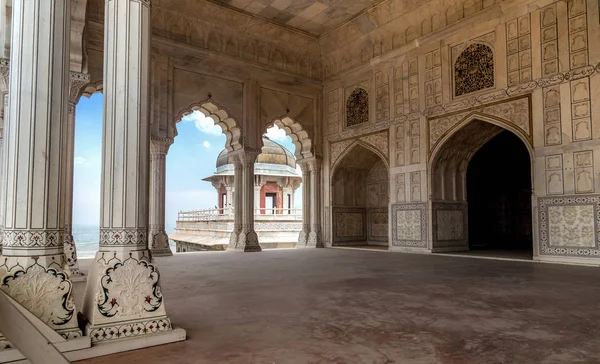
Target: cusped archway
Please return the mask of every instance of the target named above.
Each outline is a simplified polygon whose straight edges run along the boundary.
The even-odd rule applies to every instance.
[[[267,125],[266,130],[274,125],[285,131],[287,136],[290,136],[295,147],[295,155],[297,160],[314,157],[314,150],[313,143],[308,131],[303,127],[302,123],[287,115],[286,115],[272,119],[270,124]]]

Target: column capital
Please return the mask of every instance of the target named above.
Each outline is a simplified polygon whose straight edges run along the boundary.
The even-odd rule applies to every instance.
[[[254,149],[248,148],[243,149],[245,150],[239,150],[228,154],[232,158],[232,162],[236,165],[238,163],[242,165],[254,164],[256,161],[256,159],[261,152],[262,151]]]
[[[150,149],[150,154],[153,155],[165,155],[167,154],[169,149],[173,142],[173,139],[167,138],[151,138]]]
[[[76,72],[70,71],[69,78],[69,102],[76,105],[83,92],[83,87],[87,85],[90,81],[90,75],[85,73]]]

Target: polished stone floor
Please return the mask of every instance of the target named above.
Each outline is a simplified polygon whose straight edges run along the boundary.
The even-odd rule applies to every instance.
[[[396,363],[401,364],[446,363],[460,364],[531,363],[551,364],[600,363],[600,268],[549,264],[341,249],[288,250],[247,253],[212,252],[180,254],[173,257],[156,259],[161,269],[167,309],[173,322],[188,331],[188,341],[94,359],[84,363],[337,363]]]

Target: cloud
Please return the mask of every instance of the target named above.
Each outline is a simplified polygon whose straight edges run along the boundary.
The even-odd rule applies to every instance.
[[[285,130],[281,129],[276,125],[274,125],[274,126],[268,129],[267,130],[266,134],[268,138],[274,141],[281,142],[282,142],[286,141],[288,137],[287,136]]]
[[[204,147],[206,148],[210,148],[211,145],[208,141],[204,141],[203,144]]]
[[[213,120],[205,116],[200,111],[194,111],[194,112],[184,117],[181,121],[188,122],[193,122],[198,130],[202,133],[205,133],[211,135],[222,135],[222,130],[220,126],[215,125]]]
[[[87,159],[83,157],[75,157],[74,160],[74,164],[77,165],[87,165]]]

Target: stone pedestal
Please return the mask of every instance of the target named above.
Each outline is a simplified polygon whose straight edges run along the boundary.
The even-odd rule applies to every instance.
[[[67,146],[65,137],[68,120],[68,101],[66,92],[69,80],[70,0],[20,0],[13,3],[12,56],[10,66],[10,111],[4,125],[4,158],[5,188],[1,190],[4,195],[4,245],[0,262],[0,275],[1,289],[40,319],[67,339],[81,336],[72,295],[71,273],[65,256],[63,243],[65,228],[65,175],[63,171],[67,168],[64,151]]]
[[[300,231],[298,242],[296,246],[298,248],[307,248],[308,239],[310,234],[310,199],[311,187],[310,168],[308,163],[304,161],[298,161],[302,171],[302,217],[303,225],[301,233]]]
[[[161,292],[159,271],[152,261],[148,247],[149,195],[149,116],[150,24],[150,2],[135,0],[106,1],[104,57],[104,107],[102,192],[100,226],[100,248],[90,269],[85,292],[82,312],[88,321],[85,330],[93,342],[97,342],[150,334],[173,329],[166,313],[164,299]]]
[[[169,239],[165,229],[165,192],[166,170],[166,155],[170,146],[174,142],[170,139],[156,139],[152,138],[150,146],[150,153],[151,159],[150,172],[151,176],[150,183],[150,221],[149,246],[153,256],[172,256],[172,252],[169,246]]]
[[[239,235],[237,244],[235,250],[243,252],[256,252],[261,251],[256,231],[254,229],[254,213],[255,209],[254,202],[254,164],[260,151],[245,151],[239,156],[242,166],[242,204],[237,206],[242,206],[242,229]]]

